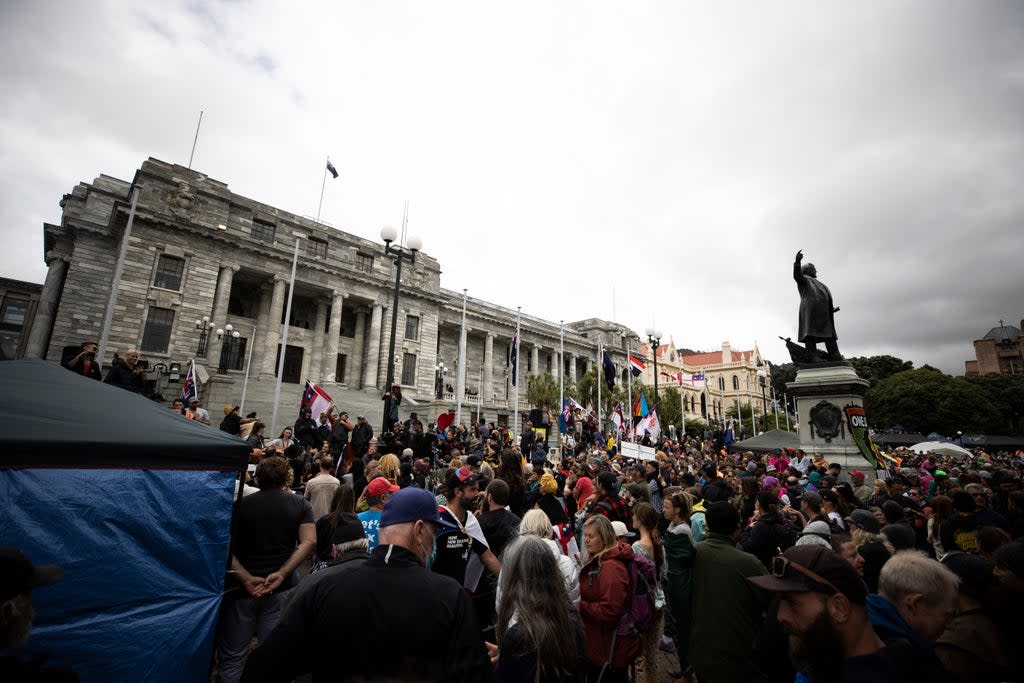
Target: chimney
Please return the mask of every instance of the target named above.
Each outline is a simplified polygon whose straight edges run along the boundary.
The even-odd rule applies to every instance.
[[[722,342],[722,363],[731,363],[732,359],[731,344],[727,341]]]

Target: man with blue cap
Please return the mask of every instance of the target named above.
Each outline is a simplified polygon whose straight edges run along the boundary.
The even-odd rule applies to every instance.
[[[384,505],[379,526],[379,543],[365,563],[321,582],[301,594],[287,609],[274,631],[249,657],[242,681],[290,681],[305,673],[312,673],[313,682],[334,680],[341,676],[351,680],[486,681],[492,678],[492,669],[468,594],[457,581],[429,570],[435,551],[434,538],[439,530],[452,526],[439,515],[435,498],[423,489],[409,487],[396,492]],[[309,647],[326,637],[330,639],[330,647]]]

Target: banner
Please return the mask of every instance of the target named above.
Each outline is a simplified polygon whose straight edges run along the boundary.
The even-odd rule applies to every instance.
[[[655,460],[655,448],[633,443],[624,442],[620,444],[620,449],[623,456],[640,460]]]
[[[868,425],[864,409],[858,406],[848,405],[845,409],[850,432],[860,452],[874,469],[884,468],[884,464],[880,465],[880,455],[877,447],[871,440],[868,430]]]

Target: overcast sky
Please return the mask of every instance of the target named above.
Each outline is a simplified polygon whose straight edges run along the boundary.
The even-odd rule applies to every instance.
[[[102,173],[129,180],[146,157],[187,164],[199,110],[206,110],[193,166],[243,195],[298,214],[315,216],[327,154],[342,176],[328,182],[322,217],[336,228],[377,240],[381,225],[400,225],[404,200],[411,201],[409,229],[442,264],[442,286],[550,319],[614,318],[640,332],[653,324],[680,346],[712,351],[727,339],[736,350],[758,345],[772,362],[789,361],[779,337],[796,335],[798,297],[791,273],[793,254],[801,248],[834,294],[840,349],[847,356],[887,353],[961,375],[972,345],[1002,318],[1015,326],[1024,315],[1021,236],[1024,210],[1024,3],[1008,2],[529,2],[67,2],[0,3],[0,231],[0,276],[43,282],[42,223],[59,221],[61,195]]]

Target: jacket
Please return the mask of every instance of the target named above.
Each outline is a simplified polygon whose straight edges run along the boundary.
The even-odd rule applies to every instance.
[[[667,568],[667,579],[665,583],[665,595],[668,608],[676,622],[678,631],[677,641],[679,658],[683,669],[688,663],[687,657],[691,622],[690,607],[693,580],[695,552],[687,527],[681,524],[679,528],[670,527],[663,537],[663,543]]]
[[[611,652],[613,635],[630,605],[632,594],[629,566],[634,554],[631,547],[620,542],[599,557],[590,560],[579,572],[580,596],[580,613],[586,638],[586,655],[589,663],[600,666],[607,662],[611,653],[611,667],[624,668],[640,655],[641,643],[639,635],[616,636],[614,653]]]
[[[902,618],[894,605],[884,597],[871,592],[868,596],[868,613],[870,621],[878,637],[885,643],[897,666],[910,683],[942,683],[953,680],[932,647],[920,638]]]
[[[741,537],[740,545],[744,551],[757,557],[767,567],[774,556],[794,545],[797,538],[797,531],[778,517],[765,515],[761,517],[752,525],[745,529]]]
[[[346,677],[402,680],[475,682],[492,680],[492,669],[468,594],[456,581],[426,569],[414,553],[400,546],[383,545],[376,547],[366,562],[319,580],[300,594],[284,610],[279,623],[264,642],[249,655],[242,681],[248,683],[263,681],[287,682],[310,671],[314,682],[338,680],[340,665]],[[345,634],[331,639],[331,647],[310,647],[326,634]]]
[[[747,581],[747,577],[767,574],[765,567],[755,556],[737,549],[730,537],[710,531],[706,540],[696,544],[692,600],[692,629],[689,646],[689,658],[700,681],[714,683],[725,681],[761,682],[766,680],[764,675],[756,666],[753,654],[753,645],[761,628],[763,608],[768,604],[768,597]]]

